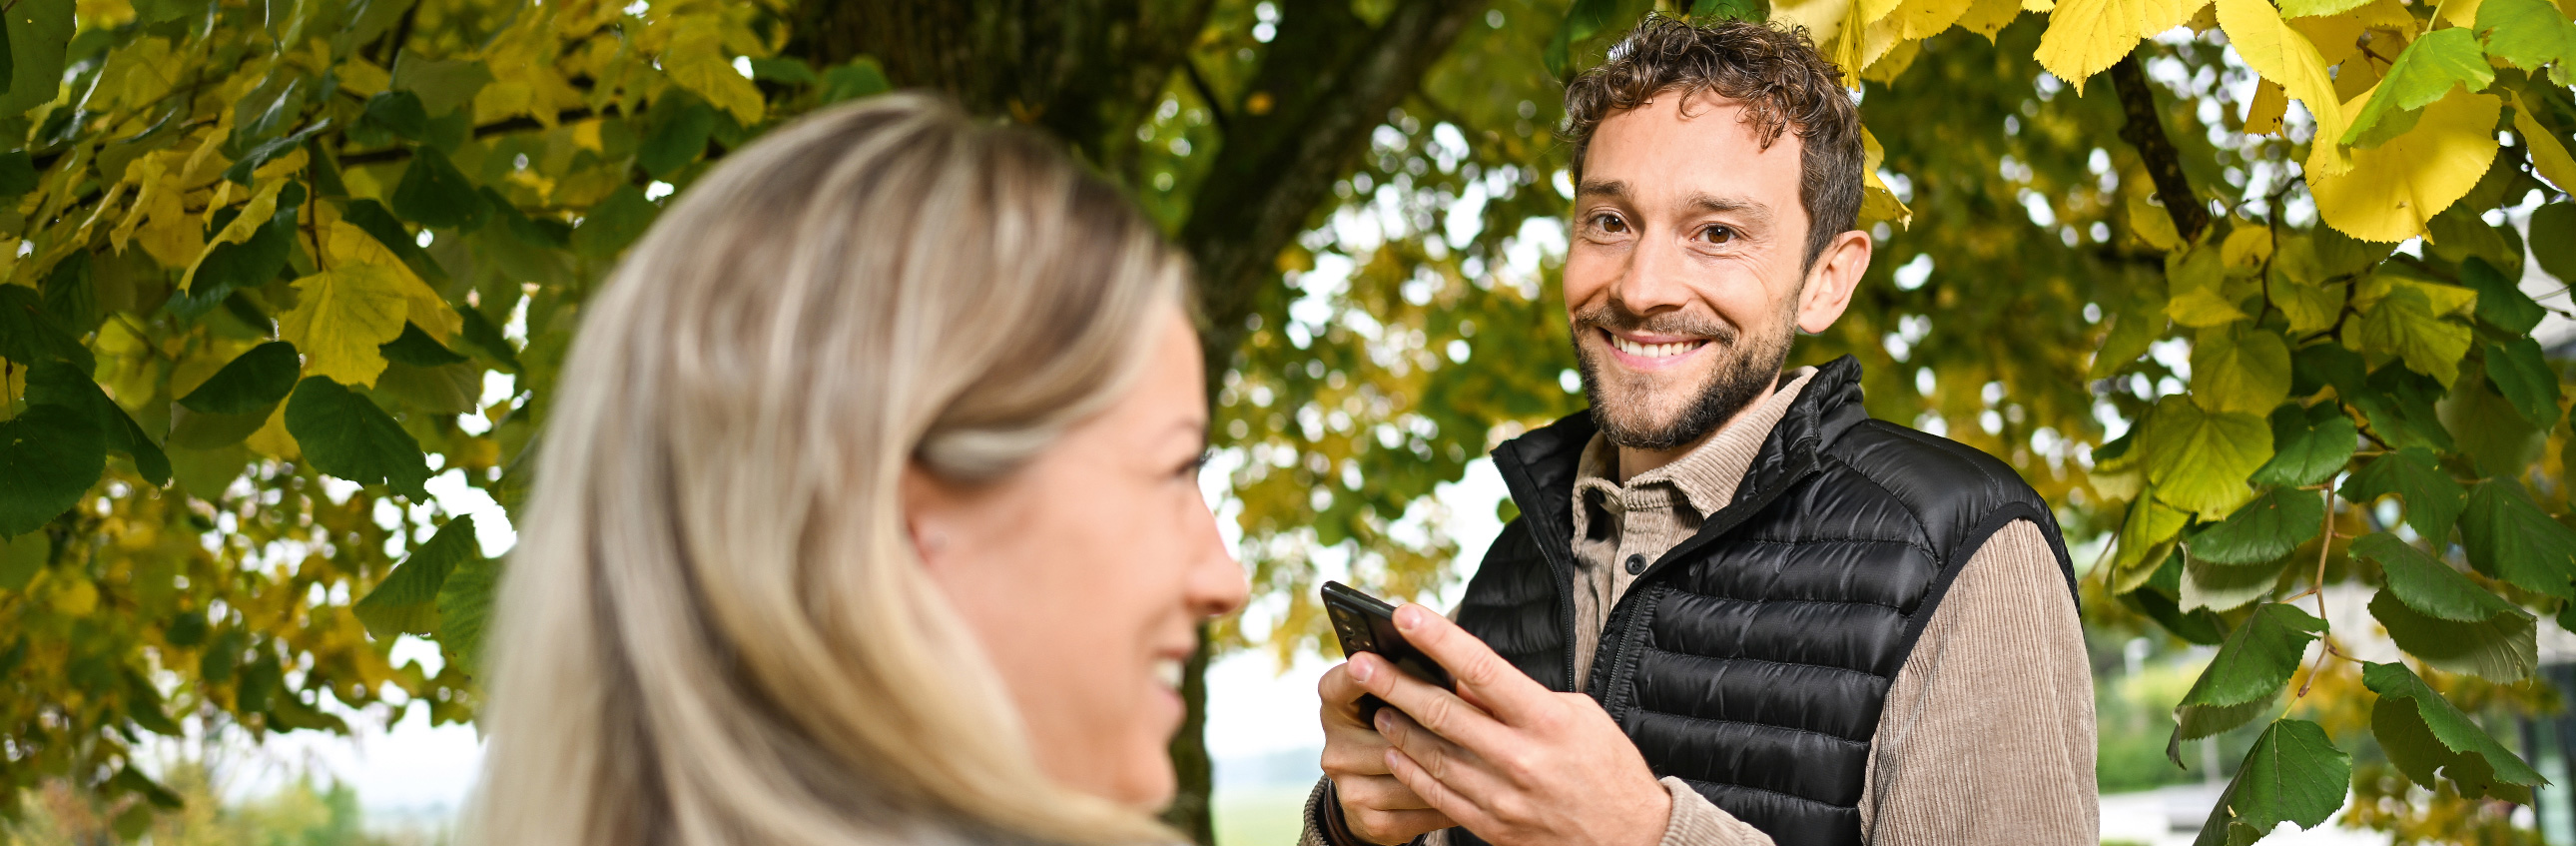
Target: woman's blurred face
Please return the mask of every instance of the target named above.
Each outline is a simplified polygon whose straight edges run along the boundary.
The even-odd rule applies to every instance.
[[[1144,372],[1112,408],[1072,430],[1031,464],[999,482],[968,488],[939,482],[917,469],[905,477],[907,521],[926,568],[975,633],[1010,690],[1041,764],[1059,783],[1138,808],[1158,808],[1175,789],[1165,747],[1184,714],[1177,684],[1201,619],[1235,610],[1246,600],[1246,577],[1224,547],[1196,480],[1207,426],[1201,359],[1194,331],[1178,306],[1166,306]]]

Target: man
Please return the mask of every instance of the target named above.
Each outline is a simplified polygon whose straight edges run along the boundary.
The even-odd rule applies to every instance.
[[[1821,333],[1840,316],[1871,258],[1871,238],[1854,229],[1864,181],[1859,120],[1838,73],[1802,35],[1739,22],[1703,27],[1652,16],[1566,91],[1576,188],[1563,286],[1591,409],[1502,445],[1493,455],[1521,512],[1491,547],[1450,622],[1415,605],[1398,609],[1398,627],[1458,679],[1454,696],[1363,653],[1322,679],[1325,779],[1310,804],[1308,842],[1396,844],[1420,836],[1453,844],[2093,844],[2098,832],[2090,678],[2063,544],[2046,504],[2005,465],[1969,447],[1865,416],[1854,359],[1782,373],[1795,328]],[[1365,725],[1353,704],[1365,693],[1390,703]]]

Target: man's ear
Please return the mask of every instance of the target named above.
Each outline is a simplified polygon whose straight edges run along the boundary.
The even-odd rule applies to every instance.
[[[1832,325],[1844,312],[1856,287],[1868,268],[1873,248],[1871,236],[1864,231],[1852,230],[1839,234],[1817,258],[1810,271],[1798,305],[1797,326],[1808,333],[1821,333]]]

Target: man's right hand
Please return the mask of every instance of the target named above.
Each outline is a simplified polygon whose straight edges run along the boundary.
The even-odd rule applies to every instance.
[[[1446,815],[1436,810],[1393,776],[1386,761],[1390,743],[1358,715],[1357,701],[1367,693],[1356,679],[1350,677],[1347,663],[1331,668],[1320,680],[1321,720],[1325,734],[1325,744],[1320,767],[1333,784],[1348,831],[1363,841],[1380,844],[1403,844],[1422,834],[1457,825]]]

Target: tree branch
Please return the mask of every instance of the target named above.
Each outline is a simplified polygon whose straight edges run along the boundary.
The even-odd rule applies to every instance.
[[[1307,224],[1334,181],[1347,173],[1365,148],[1370,131],[1406,98],[1484,4],[1483,0],[1406,0],[1373,28],[1354,14],[1345,0],[1296,0],[1284,3],[1279,29],[1246,96],[1270,95],[1274,106],[1265,113],[1239,112],[1193,201],[1178,238],[1199,262],[1203,341],[1212,393],[1230,364],[1261,294],[1278,282],[1277,256]]]
[[[2119,135],[2137,150],[2156,188],[2156,194],[2186,243],[2196,239],[2208,223],[2209,213],[2191,188],[2183,170],[2180,157],[2164,131],[2151,84],[2144,75],[2134,52],[2112,66],[2109,73],[2125,116]]]

